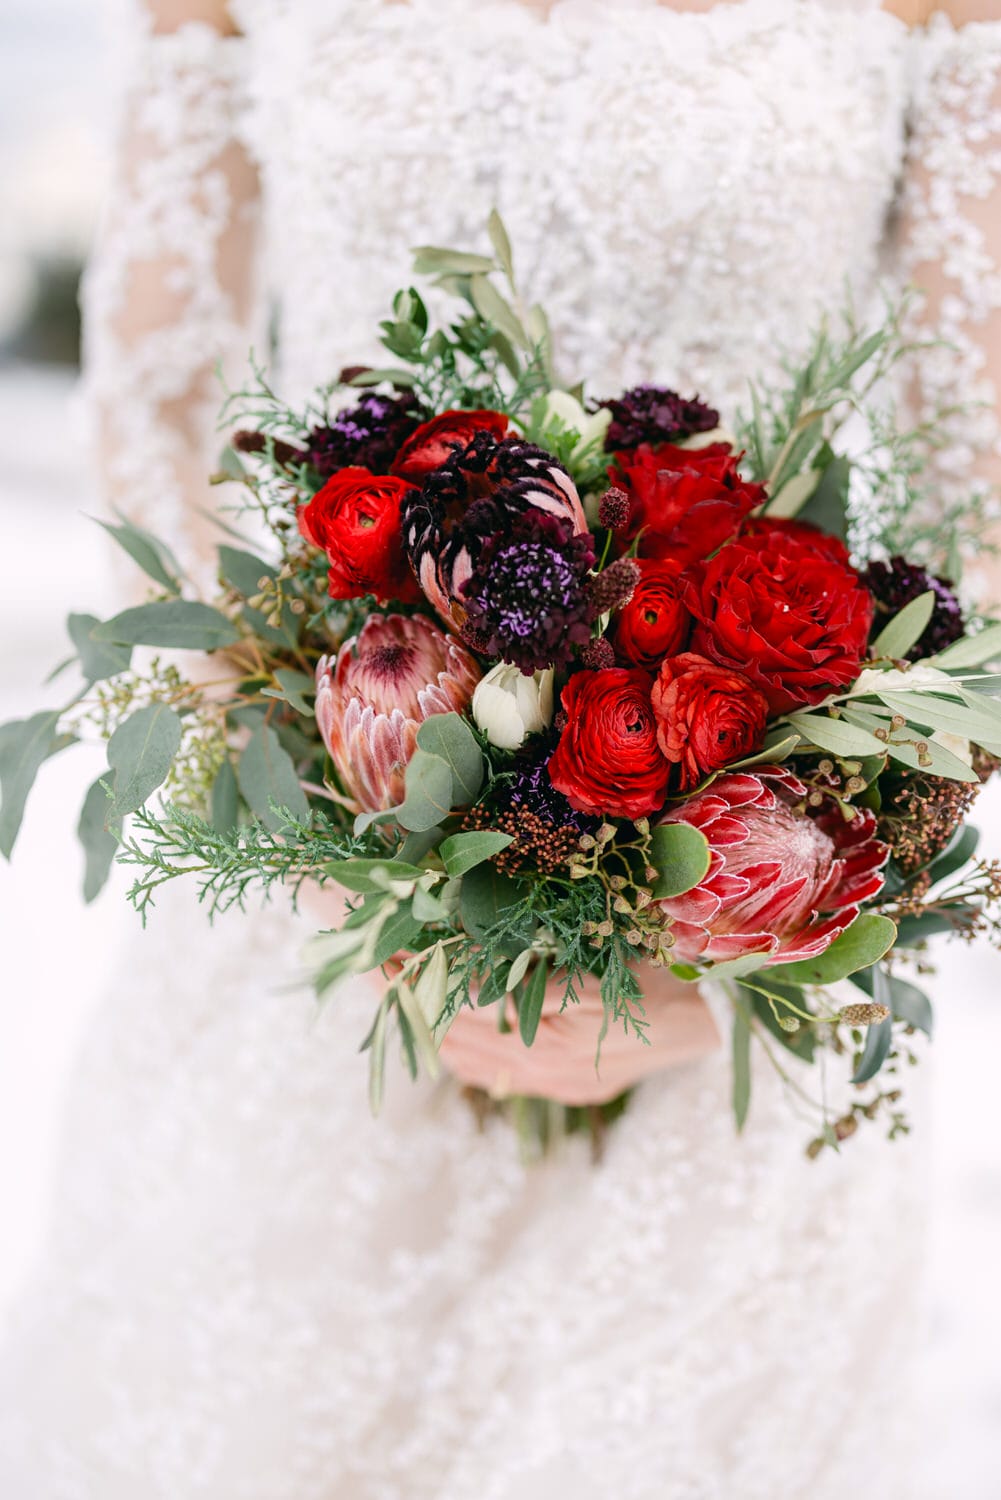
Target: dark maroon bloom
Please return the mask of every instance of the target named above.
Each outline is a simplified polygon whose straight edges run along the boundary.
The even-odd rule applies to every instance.
[[[907,654],[908,659],[917,660],[935,655],[965,635],[965,627],[961,607],[949,580],[936,575],[898,555],[885,562],[871,562],[861,575],[862,580],[874,596],[875,604],[874,634],[878,634],[888,620],[914,599],[930,590],[936,595],[931,619],[923,634]]]
[[[549,453],[517,438],[499,440],[484,430],[426,477],[422,491],[414,491],[401,514],[405,547],[425,595],[448,623],[460,628],[465,624],[467,611],[465,588],[487,547],[515,536],[514,525],[524,516],[540,528],[555,522],[560,546],[576,533],[591,542],[579,497],[570,475]],[[528,540],[522,531],[519,540]]]
[[[569,524],[550,515],[523,513],[482,543],[471,575],[460,590],[467,613],[466,636],[477,650],[519,666],[524,673],[569,662],[575,649],[590,640],[594,611],[586,586],[586,576],[595,559],[590,535],[573,534]]]
[[[632,389],[619,398],[605,401],[599,404],[612,412],[612,420],[605,438],[606,451],[613,452],[635,448],[644,443],[654,445],[677,442],[694,434],[712,430],[719,425],[719,413],[696,398],[686,400],[671,390],[653,385],[643,384]]]
[[[399,449],[423,421],[425,414],[416,406],[412,394],[390,396],[366,391],[354,407],[339,412],[330,425],[316,427],[310,432],[303,457],[322,477],[327,478],[346,466],[363,467],[376,474],[388,474]]]
[[[556,744],[549,744],[541,754],[537,750],[535,758],[525,763],[504,791],[505,803],[513,808],[531,813],[558,828],[571,826],[580,832],[592,832],[601,820],[573,808],[565,796],[554,787],[549,774],[548,763]]]

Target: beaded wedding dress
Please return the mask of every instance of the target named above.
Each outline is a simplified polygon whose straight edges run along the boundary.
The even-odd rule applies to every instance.
[[[370,1120],[359,1044],[372,1003],[366,986],[347,984],[322,1014],[288,983],[307,923],[272,908],[210,927],[189,893],[171,896],[133,943],[77,1067],[46,1260],[17,1310],[0,1367],[0,1495],[15,1500],[598,1500],[827,1500],[859,1485],[894,1500],[911,1495],[894,1421],[911,1417],[902,1385],[919,1268],[920,1206],[912,1148],[867,1125],[841,1155],[804,1160],[810,1125],[763,1055],[755,1057],[751,1119],[739,1139],[731,1123],[728,1049],[645,1082],[596,1163],[576,1137],[542,1164],[526,1165],[507,1123],[478,1125],[455,1085],[393,1078],[382,1118]],[[202,26],[138,41],[129,94],[130,144],[88,282],[89,376],[109,494],[192,556],[195,477],[211,463],[212,363],[221,355],[237,377],[278,293],[277,382],[292,399],[374,353],[372,332],[419,241],[476,246],[491,205],[506,217],[524,286],[548,307],[567,377],[591,372],[599,395],[651,377],[733,408],[748,372],[770,373],[851,283],[863,303],[884,272],[935,272],[932,312],[954,345],[928,351],[916,374],[923,394],[985,395],[1001,294],[985,213],[1001,177],[1001,24],[913,34],[869,0],[748,0],[684,15],[643,0],[560,0],[546,18],[510,0],[238,0],[241,38],[223,40]],[[942,482],[968,486],[992,474],[998,440],[988,407],[947,450]],[[134,315],[144,277],[170,315]],[[251,163],[260,172],[263,223],[257,224]]]

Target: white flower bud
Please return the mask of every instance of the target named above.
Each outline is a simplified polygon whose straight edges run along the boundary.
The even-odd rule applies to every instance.
[[[566,391],[554,390],[546,393],[543,426],[549,425],[554,419],[578,433],[579,439],[571,457],[577,457],[595,440],[603,440],[612,419],[612,413],[605,407],[590,415],[578,400]]]
[[[517,750],[529,734],[540,732],[550,725],[553,714],[553,669],[547,669],[526,677],[518,667],[508,663],[500,663],[490,670],[477,685],[472,698],[472,712],[475,723],[492,745],[505,750]]]

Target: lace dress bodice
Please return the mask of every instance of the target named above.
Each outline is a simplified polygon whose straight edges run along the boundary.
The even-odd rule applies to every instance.
[[[890,1500],[914,1500],[890,1427],[910,1414],[900,1388],[920,1234],[909,1149],[870,1125],[843,1155],[804,1160],[804,1120],[763,1056],[756,1057],[751,1119],[741,1138],[732,1130],[726,1051],[643,1084],[596,1166],[576,1139],[541,1166],[525,1166],[510,1127],[494,1120],[482,1134],[453,1086],[395,1082],[384,1118],[368,1120],[364,1061],[355,1052],[373,1001],[364,986],[343,989],[317,1025],[310,1001],[286,990],[302,924],[277,912],[212,928],[180,897],[137,939],[81,1064],[51,1252],[0,1370],[0,1492],[25,1500],[196,1500],[598,1500],[827,1500],[865,1482]],[[956,337],[918,377],[919,399],[956,377],[985,394],[1001,289],[981,206],[1001,175],[1001,27],[934,28],[918,40],[870,0],[746,0],[683,16],[645,0],[557,0],[547,18],[510,0],[236,0],[243,37],[222,41],[200,26],[138,43],[129,121],[148,149],[126,168],[88,280],[90,398],[100,416],[108,491],[185,549],[193,452],[209,466],[215,405],[208,373],[219,356],[236,379],[274,304],[280,388],[294,398],[376,352],[372,334],[419,241],[474,246],[493,204],[507,220],[525,292],[548,307],[567,380],[587,374],[600,394],[644,377],[667,381],[733,408],[749,372],[771,373],[851,284],[865,300],[881,270],[935,263],[935,309]],[[234,233],[249,241],[257,212],[229,155],[235,148],[260,172],[264,210],[257,289],[225,274]],[[988,415],[962,455],[963,473],[989,475],[999,453]],[[137,318],[133,291],[154,266],[163,316]]]

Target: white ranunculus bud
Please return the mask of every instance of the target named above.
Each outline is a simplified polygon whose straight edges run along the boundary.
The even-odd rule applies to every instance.
[[[526,677],[516,665],[501,663],[491,669],[477,685],[472,698],[472,712],[475,723],[491,744],[500,749],[514,750],[519,748],[529,734],[540,732],[550,725],[553,715],[553,669],[545,669]]]

